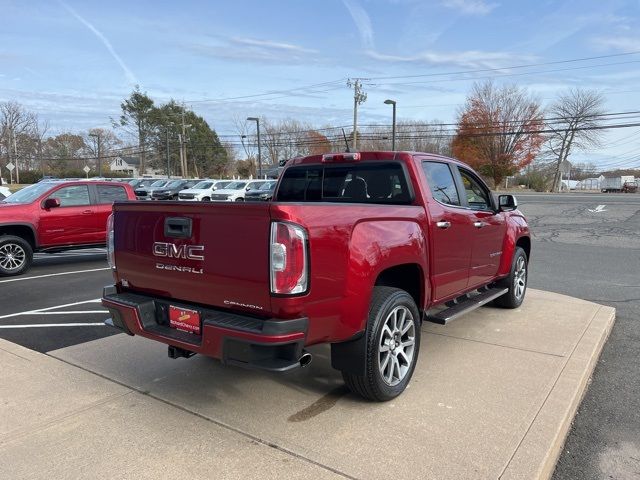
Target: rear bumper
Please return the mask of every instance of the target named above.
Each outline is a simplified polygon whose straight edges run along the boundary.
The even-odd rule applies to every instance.
[[[299,360],[302,355],[308,327],[308,318],[301,318],[289,320],[273,319],[260,319],[246,315],[231,313],[221,310],[200,307],[132,293],[118,293],[114,285],[104,288],[102,303],[109,311],[111,316],[105,323],[130,335],[138,335],[167,344],[187,351],[201,354],[218,359],[225,363],[246,367],[274,371],[286,371],[300,366]],[[171,328],[167,322],[167,311],[169,303],[175,306],[198,310],[201,315],[201,335],[196,335]]]

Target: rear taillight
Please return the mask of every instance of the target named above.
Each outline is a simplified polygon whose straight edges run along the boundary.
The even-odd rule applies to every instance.
[[[116,269],[115,262],[114,239],[114,225],[113,214],[110,214],[107,220],[107,224],[106,228],[107,232],[107,258],[109,266],[114,270]]]
[[[271,281],[271,293],[278,294],[297,294],[306,292],[308,287],[307,233],[301,226],[283,222],[274,222],[271,226],[270,259]]]

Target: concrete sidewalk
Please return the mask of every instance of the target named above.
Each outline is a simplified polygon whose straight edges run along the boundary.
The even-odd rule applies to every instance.
[[[424,325],[420,360],[409,389],[396,400],[382,404],[367,403],[345,390],[339,373],[330,369],[327,346],[312,348],[315,358],[310,368],[279,376],[221,366],[218,362],[202,357],[174,360],[166,359],[166,347],[141,338],[119,335],[51,352],[49,357],[0,340],[0,471],[9,478],[210,478],[385,478],[389,477],[453,479],[472,478],[549,478],[573,417],[615,317],[615,309],[560,295],[530,290],[522,308],[513,311],[484,307],[448,326]]]

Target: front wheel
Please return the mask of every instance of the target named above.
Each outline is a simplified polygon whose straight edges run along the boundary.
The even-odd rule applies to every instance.
[[[527,287],[528,273],[528,261],[526,253],[521,247],[516,247],[512,261],[510,273],[508,277],[497,283],[501,287],[507,287],[509,290],[503,295],[494,300],[494,304],[499,307],[512,309],[520,306],[524,299]]]
[[[374,287],[366,333],[365,370],[364,375],[357,375],[342,371],[346,385],[354,392],[369,400],[378,401],[388,401],[400,395],[406,388],[412,376],[418,357],[420,342],[420,318],[418,310],[412,297],[404,290],[388,287]]]
[[[244,198],[240,197],[238,199],[237,197],[235,201],[238,202],[244,202],[245,200]]]
[[[33,251],[31,246],[27,241],[20,237],[9,235],[0,236],[0,276],[8,276],[19,275],[25,272],[30,268],[33,258]]]

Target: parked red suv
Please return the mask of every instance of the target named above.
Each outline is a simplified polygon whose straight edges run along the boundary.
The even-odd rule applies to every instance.
[[[125,183],[96,181],[49,181],[35,184],[24,188],[0,202],[0,275],[19,275],[28,270],[32,262],[34,252],[58,252],[63,250],[88,247],[104,246],[106,242],[106,224],[114,201],[135,200],[135,195],[131,186]]]

